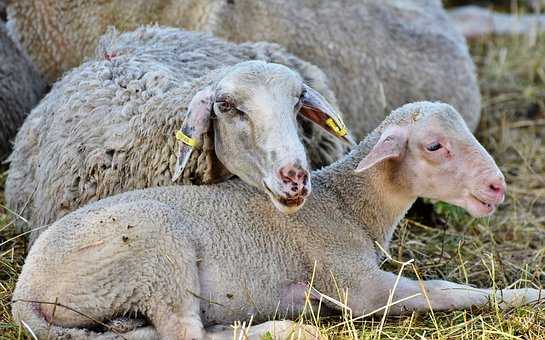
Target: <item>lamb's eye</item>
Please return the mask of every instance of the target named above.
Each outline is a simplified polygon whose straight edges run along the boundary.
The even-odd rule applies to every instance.
[[[226,101],[218,101],[216,102],[218,109],[222,112],[226,112],[231,110],[232,109],[232,105],[230,102]]]
[[[426,146],[426,149],[431,152],[436,151],[442,148],[442,147],[441,143],[435,142]]]

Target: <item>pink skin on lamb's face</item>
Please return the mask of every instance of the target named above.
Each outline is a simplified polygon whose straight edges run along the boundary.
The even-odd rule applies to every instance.
[[[503,175],[492,159],[480,145],[477,146],[460,143],[455,147],[452,146],[453,143],[446,142],[442,152],[444,157],[449,154],[452,171],[445,171],[445,176],[453,176],[447,179],[449,186],[454,185],[452,193],[445,194],[441,199],[447,202],[461,207],[465,209],[474,217],[484,217],[492,214],[500,203],[504,202],[506,190],[506,183]],[[459,153],[458,158],[453,152]],[[457,151],[450,151],[455,148]]]
[[[504,201],[506,190],[505,178],[490,155],[470,132],[459,114],[451,106],[445,105],[438,113],[420,117],[406,126],[387,126],[382,133],[379,141],[366,157],[360,163],[356,171],[362,171],[377,163],[388,159],[392,159],[397,176],[395,185],[407,188],[408,195],[443,201],[462,207],[475,217],[489,216]]]
[[[473,217],[483,217],[492,214],[500,203],[504,201],[506,190],[506,185],[504,177],[492,158],[471,133],[462,129],[440,129],[441,123],[432,121],[428,130],[419,143],[415,143],[414,148],[418,156],[413,162],[415,169],[415,188],[421,187],[421,196],[441,200],[465,208]]]

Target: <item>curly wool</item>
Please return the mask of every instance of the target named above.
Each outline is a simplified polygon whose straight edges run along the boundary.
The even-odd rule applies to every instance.
[[[17,131],[23,122],[26,116],[37,103],[44,93],[46,89],[45,81],[41,77],[39,73],[27,58],[17,47],[8,35],[4,26],[0,21],[0,160],[4,160],[11,149],[11,142]]]
[[[476,128],[480,117],[480,96],[473,63],[463,37],[450,22],[439,0],[394,0],[372,1],[351,0],[341,1],[244,0],[226,1],[202,0],[179,0],[166,2],[161,0],[112,0],[98,4],[89,0],[18,0],[9,6],[9,19],[14,33],[18,36],[42,71],[52,80],[71,67],[78,65],[83,58],[91,54],[99,36],[112,24],[124,29],[132,29],[143,23],[158,23],[198,31],[205,31],[234,42],[257,41],[268,41],[284,45],[288,51],[317,65],[330,77],[332,87],[355,137],[360,140],[392,110],[408,102],[423,100],[439,100],[453,105],[462,115],[472,131]]]
[[[118,193],[134,189],[170,185],[175,168],[177,144],[173,134],[181,126],[188,104],[196,92],[220,73],[226,67],[248,60],[256,59],[283,64],[299,72],[306,82],[321,93],[335,106],[335,100],[332,92],[328,89],[325,76],[318,68],[288,54],[278,45],[265,43],[239,44],[229,43],[206,34],[161,27],[145,27],[129,33],[119,34],[113,30],[102,39],[94,57],[69,73],[53,86],[52,90],[32,112],[18,134],[10,160],[11,164],[6,184],[6,200],[9,207],[29,220],[29,224],[18,223],[21,230],[47,225],[84,204]],[[177,184],[204,184],[222,181],[230,175],[216,158],[213,149],[213,137],[211,133],[206,135],[203,150],[194,153]],[[315,168],[331,163],[341,157],[345,149],[337,139],[306,121],[300,120],[301,136],[307,150],[311,165]],[[31,233],[31,240],[35,239],[42,229]]]

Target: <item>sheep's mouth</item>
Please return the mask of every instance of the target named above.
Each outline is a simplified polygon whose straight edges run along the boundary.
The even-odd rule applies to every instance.
[[[264,180],[263,185],[266,191],[276,208],[283,213],[287,214],[291,214],[297,211],[302,207],[305,202],[306,198],[305,196],[288,197],[284,197],[274,193],[270,188]]]
[[[291,198],[276,197],[276,198],[279,202],[280,203],[288,207],[295,207],[303,204],[305,200],[305,198],[300,196],[299,197]]]

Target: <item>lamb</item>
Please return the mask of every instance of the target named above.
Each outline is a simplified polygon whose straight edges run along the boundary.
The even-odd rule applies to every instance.
[[[318,68],[287,53],[277,45],[264,43],[246,44],[229,43],[206,34],[161,27],[143,27],[133,32],[120,34],[113,30],[103,38],[95,57],[69,73],[53,86],[52,90],[31,113],[17,136],[6,185],[7,205],[31,223],[18,222],[19,230],[28,232],[31,226],[46,225],[85,204],[117,193],[140,188],[171,185],[173,176],[179,184],[206,184],[219,182],[235,175],[269,195],[276,208],[285,213],[293,213],[302,206],[310,192],[309,169],[304,143],[313,168],[333,162],[342,156],[350,139],[324,75]],[[196,143],[197,149],[176,141],[174,132],[181,127],[179,134],[189,144]],[[44,228],[31,231],[31,243]],[[306,119],[296,119],[297,112]],[[178,162],[175,156],[179,143]]]
[[[336,298],[338,290],[348,288],[348,305],[354,316],[363,315],[385,306],[392,290],[394,304],[389,307],[390,315],[416,310],[443,310],[469,308],[496,298],[501,308],[539,300],[540,291],[532,289],[480,289],[440,280],[418,282],[381,270],[377,243],[386,250],[395,227],[418,196],[443,200],[462,207],[476,217],[490,215],[504,199],[506,187],[503,175],[492,158],[472,135],[460,115],[449,104],[416,102],[397,109],[344,159],[312,173],[314,194],[296,215],[277,215],[256,189],[240,181],[230,181],[214,186],[165,187],[129,192],[91,204],[57,221],[39,238],[29,254],[14,292],[12,315],[41,338],[71,336],[76,339],[92,338],[111,339],[117,335],[110,328],[99,334],[92,327],[123,315],[144,315],[152,324],[121,334],[125,339],[230,339],[233,332],[206,327],[252,318],[254,323],[270,320],[273,315],[296,316],[303,312],[311,278],[313,282],[312,299],[319,299],[321,293]],[[255,326],[248,339],[256,339],[278,326],[276,338],[282,338],[290,332],[291,321],[272,321]]]
[[[21,41],[41,70],[53,81],[64,71],[80,63],[83,58],[91,54],[99,36],[112,24],[125,29],[131,29],[142,23],[157,23],[198,31],[206,31],[234,42],[257,41],[269,41],[285,46],[288,51],[317,65],[331,78],[333,91],[337,94],[342,112],[355,137],[359,140],[380,123],[389,111],[408,102],[427,99],[448,102],[459,110],[471,129],[475,130],[480,118],[480,97],[473,64],[463,37],[450,22],[439,0],[397,0],[375,1],[348,0],[344,1],[241,0],[225,1],[207,0],[141,1],[112,0],[99,4],[91,0],[55,0],[55,6],[51,0],[17,0],[8,5],[8,17],[13,32]]]
[[[8,35],[3,23],[0,21],[0,161],[3,161],[8,155],[11,149],[11,142],[17,131],[23,122],[26,116],[37,103],[44,93],[46,89],[46,83],[37,70],[31,63],[20,49],[19,50],[15,44]]]

